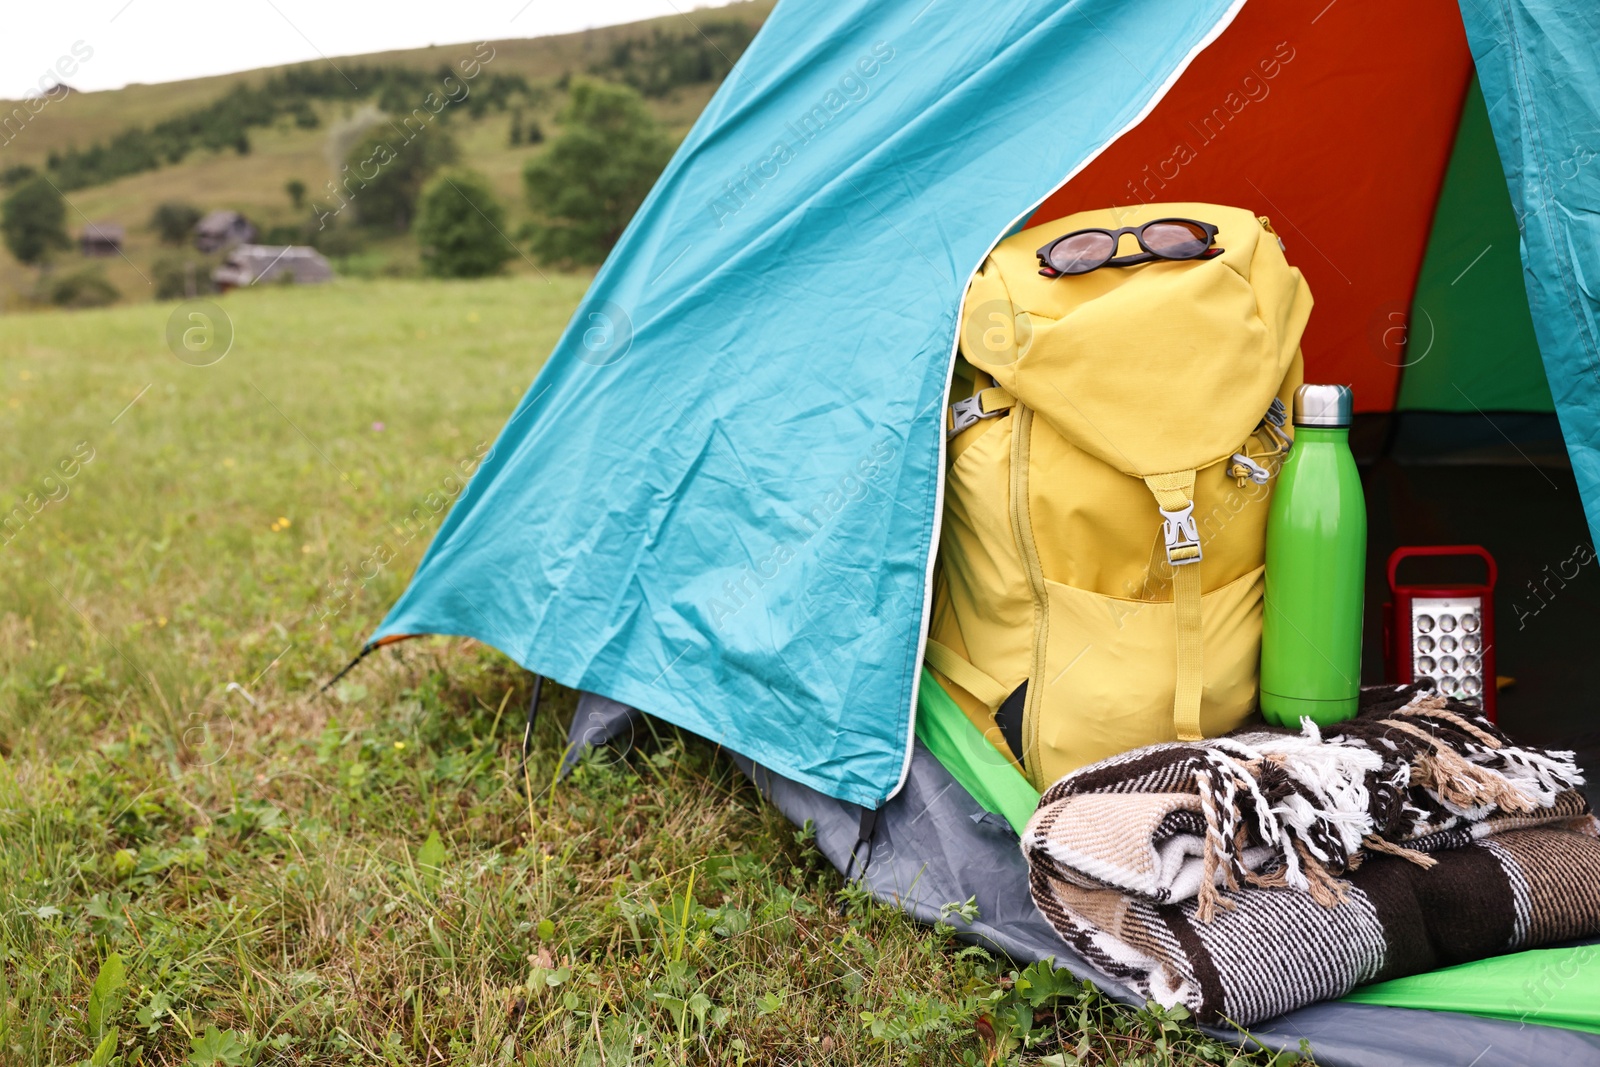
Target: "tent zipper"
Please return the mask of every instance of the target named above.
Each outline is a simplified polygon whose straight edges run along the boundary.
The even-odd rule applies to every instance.
[[[921,620],[909,694],[909,705],[900,778],[884,798],[885,802],[899,793],[908,779],[914,750],[918,696],[932,607],[933,579],[942,522],[947,453],[943,414],[949,408],[951,381],[959,348],[959,314],[967,291],[963,289],[961,301],[957,305],[957,320],[946,365],[937,444],[938,453],[935,477],[934,512],[924,576]],[[1229,7],[1155,90],[1137,114],[1010,223],[990,244],[991,249],[1034,213],[1049,197],[1069,183],[1124,135],[1144,122],[1199,56],[1230,26],[1244,6],[1247,0],[1234,0]],[[967,273],[968,285],[988,255],[986,251]]]

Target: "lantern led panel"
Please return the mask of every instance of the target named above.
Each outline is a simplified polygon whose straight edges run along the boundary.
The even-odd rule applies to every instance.
[[[1478,707],[1483,706],[1482,694],[1487,682],[1484,671],[1484,642],[1482,632],[1482,600],[1478,597],[1421,598],[1411,601],[1412,679],[1433,678],[1437,691]]]
[[[1430,679],[1438,692],[1483,710],[1491,720],[1497,719],[1493,595],[1498,570],[1491,555],[1479,545],[1406,547],[1396,549],[1389,559],[1388,572],[1391,600],[1384,612],[1384,645],[1388,680],[1405,684]],[[1478,584],[1400,584],[1397,576],[1402,561],[1416,557],[1477,557],[1487,568],[1487,582]]]

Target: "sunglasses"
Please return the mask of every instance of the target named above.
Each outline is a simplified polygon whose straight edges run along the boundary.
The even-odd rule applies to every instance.
[[[1105,266],[1130,266],[1160,259],[1177,261],[1211,257],[1225,250],[1212,247],[1218,231],[1218,226],[1194,220],[1172,218],[1153,220],[1139,226],[1113,230],[1093,228],[1075,231],[1057,238],[1037,251],[1041,275],[1048,277],[1083,274]],[[1116,252],[1121,236],[1132,233],[1143,252],[1118,257]]]

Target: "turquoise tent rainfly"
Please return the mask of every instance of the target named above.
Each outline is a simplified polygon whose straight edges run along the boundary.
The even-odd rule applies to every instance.
[[[1461,0],[1462,13],[1521,234],[1521,256],[1533,324],[1568,451],[1593,535],[1600,536],[1600,136],[1596,125],[1600,107],[1600,5],[1549,0]]]
[[[575,318],[375,637],[421,632],[472,635],[565,684],[607,695],[709,737],[826,793],[875,808],[899,786],[907,762],[939,495],[943,406],[953,355],[957,310],[970,273],[1011,225],[1139,117],[1238,8],[1240,0],[1027,0],[1004,9],[956,3],[783,0],[703,113],[591,287]]]
[[[1341,41],[1326,19],[1382,20],[1381,4],[1305,13],[1293,3],[1245,0],[1019,0],[1002,8],[937,0],[782,0],[689,134],[598,276],[571,324],[434,541],[407,590],[373,637],[442,632],[480,638],[535,672],[657,715],[833,797],[874,808],[897,791],[906,774],[940,502],[944,411],[962,291],[989,247],[1158,105],[1200,53],[1236,25],[1281,19],[1284,41],[1275,92],[1283,95],[1321,43]],[[1600,149],[1591,136],[1600,105],[1600,8],[1555,0],[1463,0],[1466,28],[1520,227],[1528,306],[1591,529],[1600,529],[1600,296]],[[1300,257],[1315,266],[1323,250],[1273,204],[1285,193],[1253,189]],[[1346,154],[1400,167],[1379,131]],[[1250,136],[1250,126],[1229,121],[1215,152]],[[1277,123],[1290,113],[1255,108],[1250,122]],[[1298,158],[1292,139],[1273,137],[1270,150]],[[1233,100],[1228,80],[1197,99]]]

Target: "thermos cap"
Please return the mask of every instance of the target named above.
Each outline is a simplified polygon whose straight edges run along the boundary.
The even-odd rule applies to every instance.
[[[1293,398],[1293,423],[1297,426],[1333,428],[1345,428],[1351,425],[1353,417],[1353,394],[1349,385],[1305,384],[1298,387]]]

